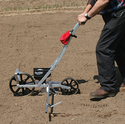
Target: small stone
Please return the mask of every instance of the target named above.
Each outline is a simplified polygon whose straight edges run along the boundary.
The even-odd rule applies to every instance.
[[[17,103],[14,104],[17,106]]]

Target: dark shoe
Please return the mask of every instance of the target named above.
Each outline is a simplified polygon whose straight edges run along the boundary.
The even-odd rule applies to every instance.
[[[93,98],[100,98],[111,97],[115,96],[115,92],[107,92],[101,89],[99,89],[95,91],[90,93],[90,97]]]

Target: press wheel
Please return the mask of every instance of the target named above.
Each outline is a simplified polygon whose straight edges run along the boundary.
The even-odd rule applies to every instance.
[[[15,96],[20,96],[27,95],[32,92],[35,88],[33,87],[21,88],[17,87],[16,75],[13,75],[9,83],[10,90],[14,93]],[[28,74],[23,72],[21,72],[18,74],[20,78],[19,84],[21,85],[30,84],[28,85],[32,84],[30,85],[35,84],[35,82],[31,75]]]
[[[79,86],[77,81],[72,78],[68,78],[64,79],[61,83],[63,85],[71,87],[71,89],[67,90],[68,89],[61,88],[62,94],[65,95],[69,95],[78,93],[79,89]]]

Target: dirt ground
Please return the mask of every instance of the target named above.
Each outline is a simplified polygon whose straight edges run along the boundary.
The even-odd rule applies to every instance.
[[[71,77],[78,81],[80,90],[80,94],[66,95],[55,95],[54,103],[62,101],[62,103],[54,107],[53,116],[49,122],[49,116],[50,108],[47,114],[45,113],[46,105],[46,95],[39,92],[41,88],[37,88],[34,90],[38,93],[34,95],[18,96],[19,97],[14,96],[9,87],[9,82],[11,78],[14,74],[17,67],[21,72],[25,72],[33,76],[33,68],[48,68],[53,63],[60,53],[64,45],[60,41],[60,36],[68,30],[71,30],[75,25],[77,21],[77,15],[81,13],[83,9],[76,8],[64,9],[60,8],[62,9],[58,9],[30,12],[26,11],[14,12],[9,13],[8,11],[1,12],[0,17],[0,69],[1,67],[0,76],[0,124],[67,124],[120,124],[124,124],[125,118],[125,104],[124,106],[125,98],[125,89],[120,89],[116,96],[114,97],[99,100],[89,99],[89,93],[95,90],[100,87],[98,79],[98,73],[96,63],[95,48],[102,28],[104,24],[100,15],[93,18],[84,26],[80,26],[76,32],[77,39],[73,38],[66,51],[62,59],[56,68],[52,72],[50,79],[54,81],[61,81],[67,77]],[[14,5],[14,1],[8,0],[1,0],[1,8],[7,5],[9,6],[10,2]],[[122,81],[121,77],[119,74],[117,67],[116,66],[117,78],[117,86],[119,86]],[[50,4],[54,4],[49,1],[47,2]],[[79,0],[78,5],[82,2]],[[30,0],[32,6],[33,1]],[[38,4],[38,0],[34,0]],[[21,4],[26,6],[25,3]]]

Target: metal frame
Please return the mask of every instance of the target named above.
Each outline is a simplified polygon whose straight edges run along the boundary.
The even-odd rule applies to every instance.
[[[51,73],[58,64],[62,58],[62,57],[64,54],[72,38],[72,36],[71,36],[67,45],[64,45],[64,46],[59,56],[50,67],[49,71],[48,71],[40,81],[36,82],[34,83],[36,84],[32,84],[28,85],[30,84],[20,85],[19,83],[20,79],[20,75],[18,74],[20,74],[19,69],[16,69],[15,76],[17,83],[17,87],[21,88],[32,87],[39,87],[48,88],[47,96],[46,109],[46,114],[49,106],[50,107],[52,108],[56,105],[60,103],[61,103],[61,101],[53,105],[50,105],[48,104],[49,100],[49,95],[50,91],[53,95],[55,93],[51,92],[51,91],[50,88],[59,87],[66,89],[72,89],[68,86],[61,85],[61,82],[55,81],[51,81],[51,80],[45,83],[44,82],[46,79]],[[77,23],[74,27],[72,31],[72,34],[73,36],[79,26],[79,23]],[[55,91],[53,92],[57,93],[59,92]]]

